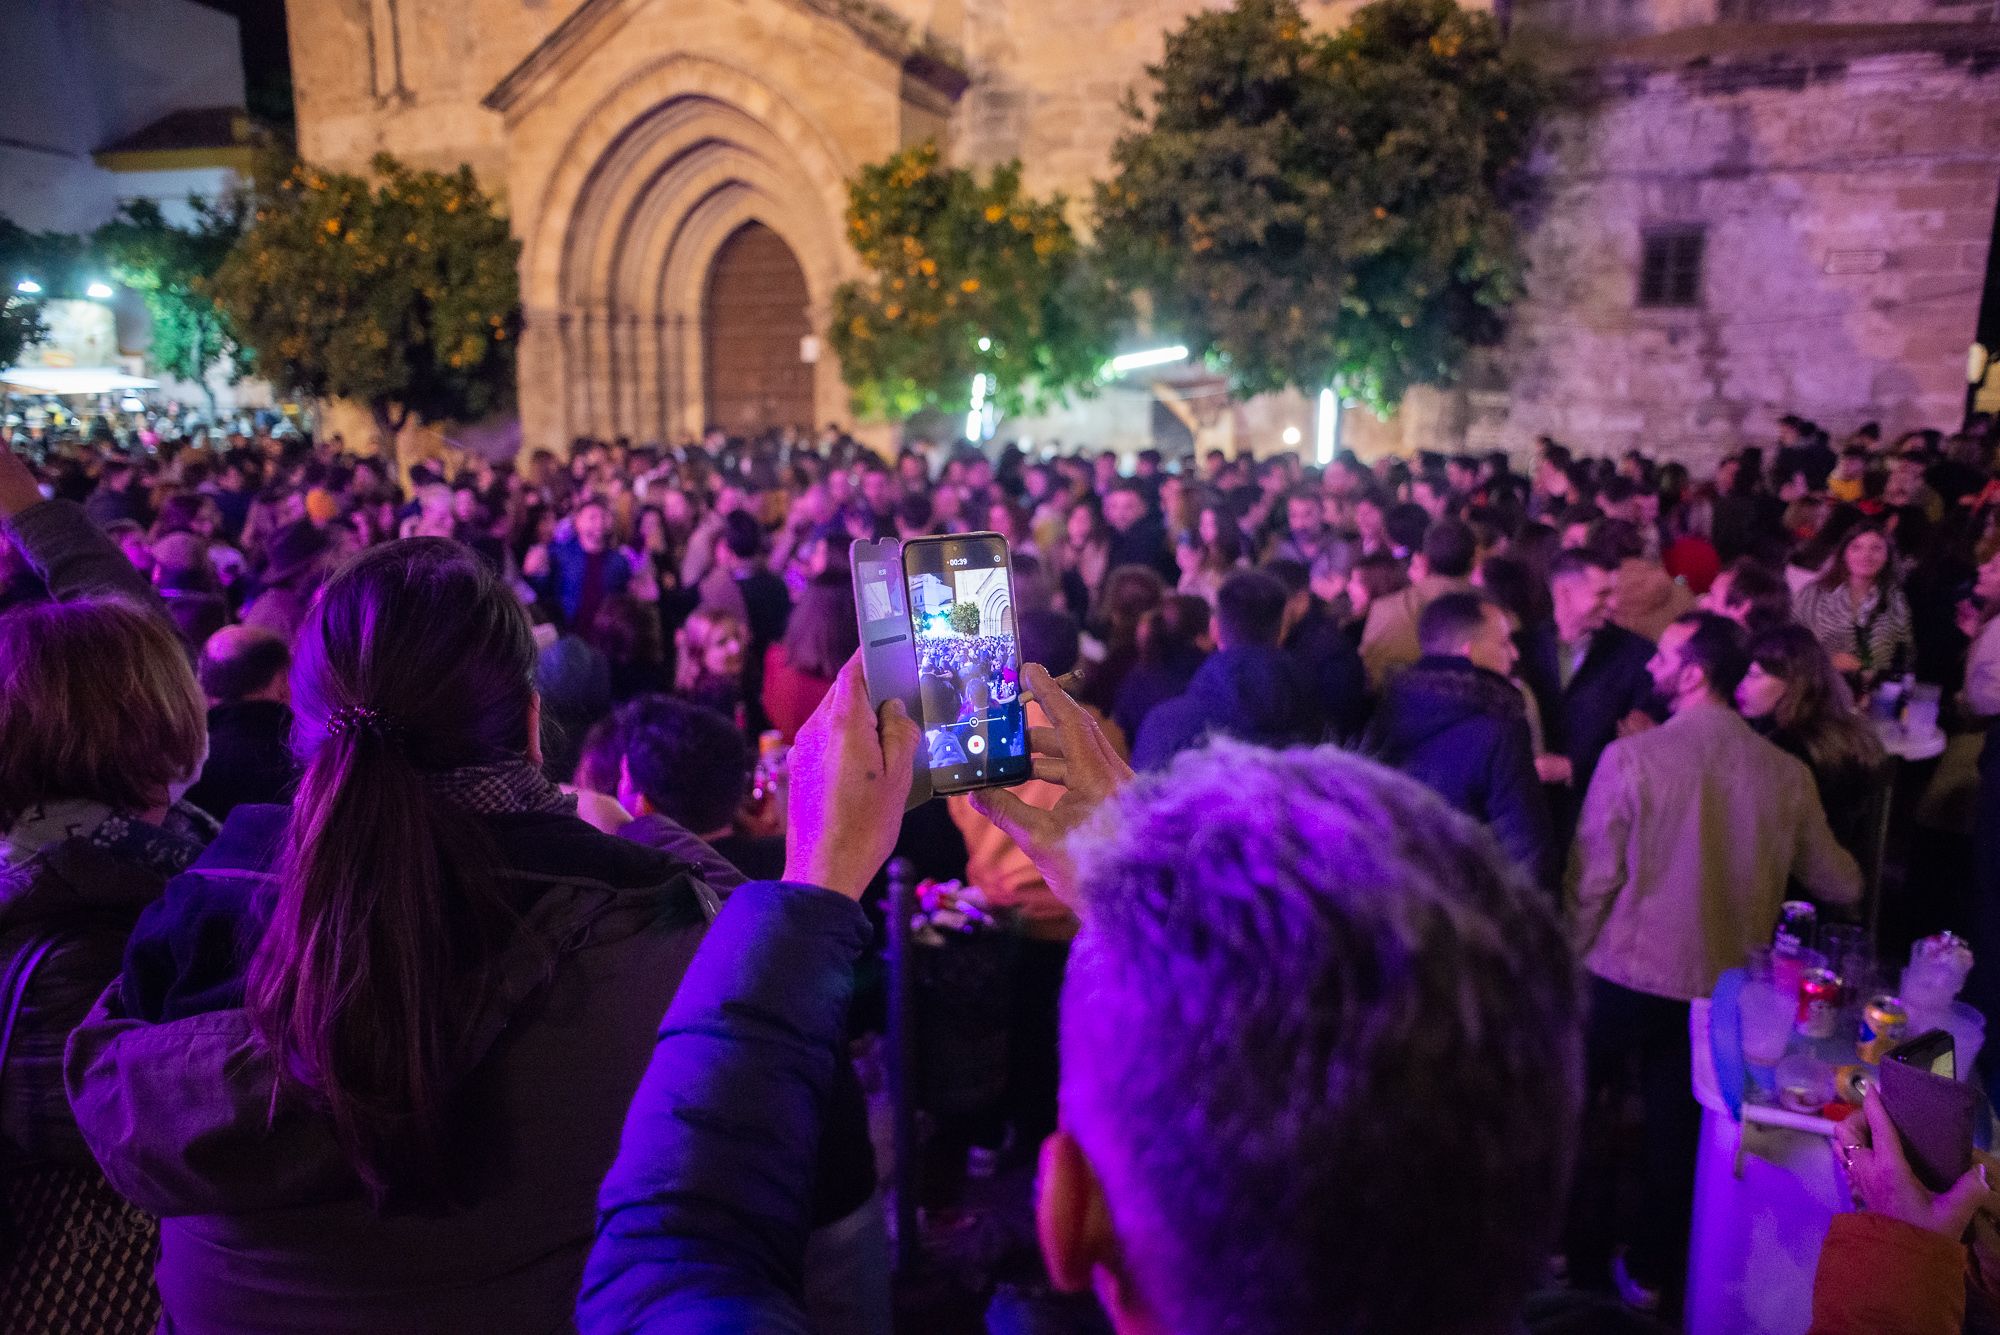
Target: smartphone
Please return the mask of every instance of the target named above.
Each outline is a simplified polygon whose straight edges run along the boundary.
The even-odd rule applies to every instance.
[[[1971,1084],[1955,1079],[1955,1049],[1950,1032],[1932,1029],[1892,1049],[1880,1065],[1878,1078],[1883,1105],[1895,1124],[1908,1162],[1920,1182],[1933,1192],[1945,1191],[1971,1167],[1976,1092]]]
[[[902,564],[911,633],[914,641],[920,709],[915,716],[925,732],[921,756],[933,793],[948,794],[1019,783],[1032,777],[1013,602],[1013,579],[1007,541],[999,534],[982,532],[916,539],[902,546]]]
[[[910,719],[921,721],[921,705],[913,631],[907,607],[900,543],[891,537],[875,542],[854,541],[848,549],[865,677],[871,704],[878,710],[890,700],[901,700]],[[909,807],[919,805],[931,795],[926,760],[921,751],[915,763]]]

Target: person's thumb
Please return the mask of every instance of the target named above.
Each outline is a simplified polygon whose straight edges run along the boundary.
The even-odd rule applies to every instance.
[[[1939,1229],[1954,1238],[1961,1236],[1976,1213],[1983,1209],[1993,1211],[2000,1208],[2000,1193],[1996,1193],[1989,1184],[1988,1172],[1984,1164],[1977,1164],[1964,1174],[1947,1190],[1936,1198],[1933,1204],[1934,1218],[1939,1222]]]
[[[973,808],[992,822],[1027,852],[1033,840],[1024,823],[1041,811],[1021,800],[1014,792],[1003,788],[976,789],[969,797]]]
[[[880,715],[880,735],[886,773],[891,776],[906,776],[912,773],[916,756],[922,742],[922,731],[910,717],[901,699],[892,699],[883,705]]]

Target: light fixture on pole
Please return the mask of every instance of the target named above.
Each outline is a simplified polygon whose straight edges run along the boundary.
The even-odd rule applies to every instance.
[[[43,291],[42,285],[30,278],[22,278],[15,286],[15,291],[25,295],[36,295]]]
[[[102,301],[111,299],[115,295],[111,286],[101,281],[93,281],[86,287],[86,294],[90,299]]]
[[[1110,361],[1110,370],[1113,375],[1123,374],[1132,370],[1168,364],[1186,360],[1189,354],[1186,346],[1177,345],[1118,355]]]
[[[1319,392],[1315,439],[1315,461],[1323,466],[1331,463],[1340,445],[1342,406],[1334,389],[1326,387]]]

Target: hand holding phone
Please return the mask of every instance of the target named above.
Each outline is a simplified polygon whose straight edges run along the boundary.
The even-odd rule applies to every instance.
[[[1025,801],[1017,794],[998,788],[974,792],[971,804],[1010,837],[1033,862],[1054,894],[1074,910],[1080,903],[1074,867],[1067,850],[1067,838],[1110,797],[1134,777],[1132,769],[1115,750],[1094,717],[1063,690],[1039,664],[1029,664],[1024,672],[1036,713],[1046,718],[1048,726],[1031,726],[1029,733],[1034,777],[1059,786],[1064,790],[1054,805],[1044,808]]]
[[[843,668],[832,687],[800,731],[790,756],[791,783],[785,880],[818,885],[857,900],[893,850],[901,824],[911,759],[919,747],[918,729],[895,703],[879,711],[870,706],[858,652]]]
[[[1835,1135],[1835,1148],[1848,1179],[1851,1194],[1857,1206],[1954,1239],[1961,1237],[1976,1213],[2000,1213],[2000,1193],[1990,1188],[1983,1164],[1967,1170],[1945,1191],[1934,1193],[1920,1181],[1907,1160],[1897,1126],[1879,1088],[1867,1092],[1861,1113],[1843,1120]]]

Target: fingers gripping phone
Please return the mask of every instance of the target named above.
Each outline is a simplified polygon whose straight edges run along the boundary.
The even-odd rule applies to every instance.
[[[1896,1126],[1909,1165],[1921,1183],[1934,1193],[1946,1190],[1971,1167],[1976,1093],[1972,1085],[1956,1079],[1953,1036],[1945,1030],[1931,1030],[1892,1049],[1878,1068],[1882,1102]]]
[[[855,541],[850,548],[850,560],[864,671],[870,702],[878,710],[891,699],[901,701],[910,719],[922,723],[914,637],[908,611],[900,543],[890,537],[876,542]],[[921,749],[916,757],[908,808],[916,807],[932,796],[925,754]]]
[[[933,793],[950,794],[1020,783],[1032,776],[1014,606],[1011,562],[1005,538],[991,532],[916,539],[902,547],[901,561],[915,661],[919,708],[914,714],[925,736],[919,759]]]

